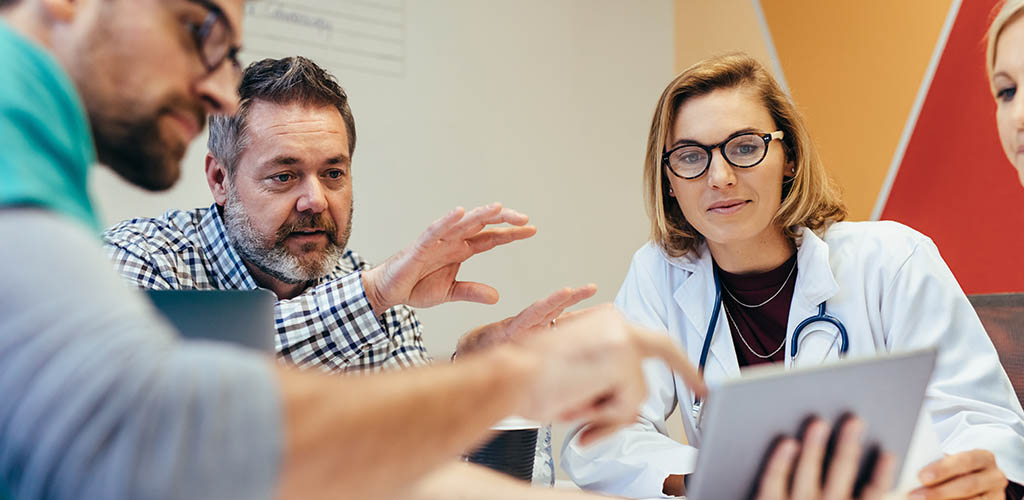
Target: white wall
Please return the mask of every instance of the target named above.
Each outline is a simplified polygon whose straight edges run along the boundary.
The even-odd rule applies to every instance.
[[[329,60],[319,47],[300,52],[322,62],[348,90],[357,125],[358,143],[354,159],[355,217],[351,246],[371,260],[381,260],[412,241],[428,223],[457,205],[469,207],[497,200],[528,214],[540,230],[534,238],[473,258],[462,267],[460,278],[493,284],[502,295],[498,305],[450,304],[419,311],[428,347],[435,357],[446,359],[459,335],[476,325],[506,317],[560,287],[596,282],[599,294],[587,304],[612,300],[627,270],[632,253],[647,240],[648,224],[641,205],[640,174],[647,131],[654,103],[673,74],[673,6],[671,0],[620,1],[616,0],[439,0],[398,2],[388,13],[403,26],[381,26],[403,38],[384,71],[366,71],[345,54]],[[211,202],[202,174],[205,136],[188,153],[180,184],[167,194],[153,195],[125,185],[105,169],[95,169],[93,188],[105,223],[139,215],[156,215],[166,209],[205,206]],[[286,49],[286,42],[274,45],[257,38],[259,48],[244,54],[248,60]],[[253,32],[273,26],[256,19],[246,25]],[[342,9],[344,1],[329,4]]]

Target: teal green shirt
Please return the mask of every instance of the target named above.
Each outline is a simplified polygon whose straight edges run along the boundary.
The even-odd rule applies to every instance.
[[[39,206],[72,217],[98,232],[100,226],[87,192],[87,172],[97,156],[84,109],[67,74],[45,50],[15,32],[4,22],[0,20],[0,207],[14,205]]]

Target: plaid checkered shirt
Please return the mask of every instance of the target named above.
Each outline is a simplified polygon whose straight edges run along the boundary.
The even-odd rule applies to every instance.
[[[412,309],[403,305],[391,308],[379,317],[375,315],[365,293],[360,274],[369,265],[353,251],[347,249],[343,257],[331,271],[297,297],[278,301],[275,306],[276,340],[277,353],[282,360],[301,367],[313,367],[332,372],[370,372],[403,368],[428,364],[430,359],[422,342],[420,325]],[[214,206],[187,211],[172,210],[157,218],[139,218],[121,222],[103,233],[104,244],[118,271],[128,280],[141,288],[206,290],[213,289],[253,290],[259,287],[239,256],[230,244],[218,209]]]

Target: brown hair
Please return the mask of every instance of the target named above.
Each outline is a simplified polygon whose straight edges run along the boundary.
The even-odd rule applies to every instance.
[[[669,84],[658,101],[651,124],[643,172],[646,209],[652,225],[651,241],[659,245],[669,256],[678,257],[696,249],[704,237],[688,223],[674,198],[668,195],[669,183],[665,181],[666,172],[662,165],[662,154],[678,110],[690,98],[708,94],[715,90],[743,87],[752,89],[761,99],[775,122],[778,130],[785,132],[782,142],[787,158],[797,169],[791,184],[783,188],[783,200],[774,220],[789,238],[798,238],[801,225],[817,230],[846,217],[846,209],[840,198],[838,188],[828,175],[808,134],[802,116],[768,71],[756,60],[742,53],[734,53],[706,59],[686,69]]]
[[[208,148],[214,158],[224,165],[229,174],[233,174],[239,157],[248,145],[247,118],[252,104],[258,100],[281,105],[290,104],[333,106],[339,111],[346,127],[349,146],[349,156],[353,154],[356,142],[356,134],[353,115],[349,106],[347,95],[331,74],[306,57],[297,56],[280,59],[266,59],[252,63],[243,72],[239,89],[240,104],[237,112],[233,116],[211,115]]]

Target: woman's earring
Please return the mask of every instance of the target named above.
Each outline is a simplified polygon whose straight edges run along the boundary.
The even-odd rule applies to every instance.
[[[668,191],[669,196],[674,197],[674,192],[673,188],[670,187]]]

